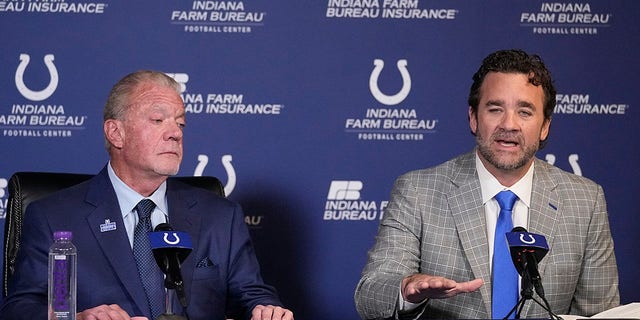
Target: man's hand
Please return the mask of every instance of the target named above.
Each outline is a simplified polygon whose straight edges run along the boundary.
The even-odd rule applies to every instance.
[[[428,298],[437,299],[448,298],[456,295],[460,293],[466,293],[478,290],[483,284],[483,279],[475,279],[471,281],[459,283],[455,281],[441,277],[422,274],[414,274],[403,279],[401,287],[402,289],[402,295],[405,300],[412,303],[419,303]]]
[[[257,305],[252,311],[252,316],[251,320],[294,320],[293,313],[289,310],[278,306],[268,305],[266,306],[262,305]]]
[[[145,317],[131,317],[121,308],[116,303],[111,305],[102,305],[77,313],[76,318],[78,320],[149,320]]]

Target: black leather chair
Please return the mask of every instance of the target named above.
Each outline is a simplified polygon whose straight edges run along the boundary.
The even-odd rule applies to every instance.
[[[26,208],[31,202],[41,198],[55,191],[72,186],[93,177],[91,174],[58,173],[44,172],[19,172],[12,175],[8,183],[8,187],[9,195],[6,213],[4,241],[4,257],[2,291],[2,296],[6,297],[8,293],[7,285],[9,278],[13,275],[15,268],[15,260],[17,252],[20,248],[22,235],[23,218]],[[224,187],[219,179],[211,176],[193,177],[172,177],[168,179],[176,179],[198,187],[204,188],[224,197]]]

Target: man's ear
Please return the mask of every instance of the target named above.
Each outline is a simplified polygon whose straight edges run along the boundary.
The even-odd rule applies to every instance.
[[[121,121],[114,119],[109,119],[104,122],[103,127],[104,133],[106,138],[114,148],[122,148],[124,139],[124,133],[123,124]]]
[[[540,135],[540,140],[544,141],[545,140],[548,138],[551,120],[550,118],[544,120],[542,128]]]
[[[468,113],[470,129],[473,135],[474,134],[475,136],[477,129],[477,116],[474,112],[473,108],[470,105]]]

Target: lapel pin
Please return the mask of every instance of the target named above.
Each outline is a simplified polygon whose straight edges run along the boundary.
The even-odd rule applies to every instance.
[[[112,231],[116,230],[116,224],[115,222],[111,222],[110,219],[105,219],[105,220],[104,224],[100,224],[100,232],[105,232]]]

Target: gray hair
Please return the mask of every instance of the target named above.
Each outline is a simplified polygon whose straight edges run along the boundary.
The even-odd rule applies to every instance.
[[[180,84],[166,74],[162,72],[150,70],[141,70],[129,74],[122,78],[112,87],[104,107],[103,118],[103,122],[110,119],[123,120],[131,105],[130,97],[137,89],[141,84],[150,83],[175,89],[178,94],[180,93]],[[105,138],[105,143],[108,150],[110,146],[110,142]]]

